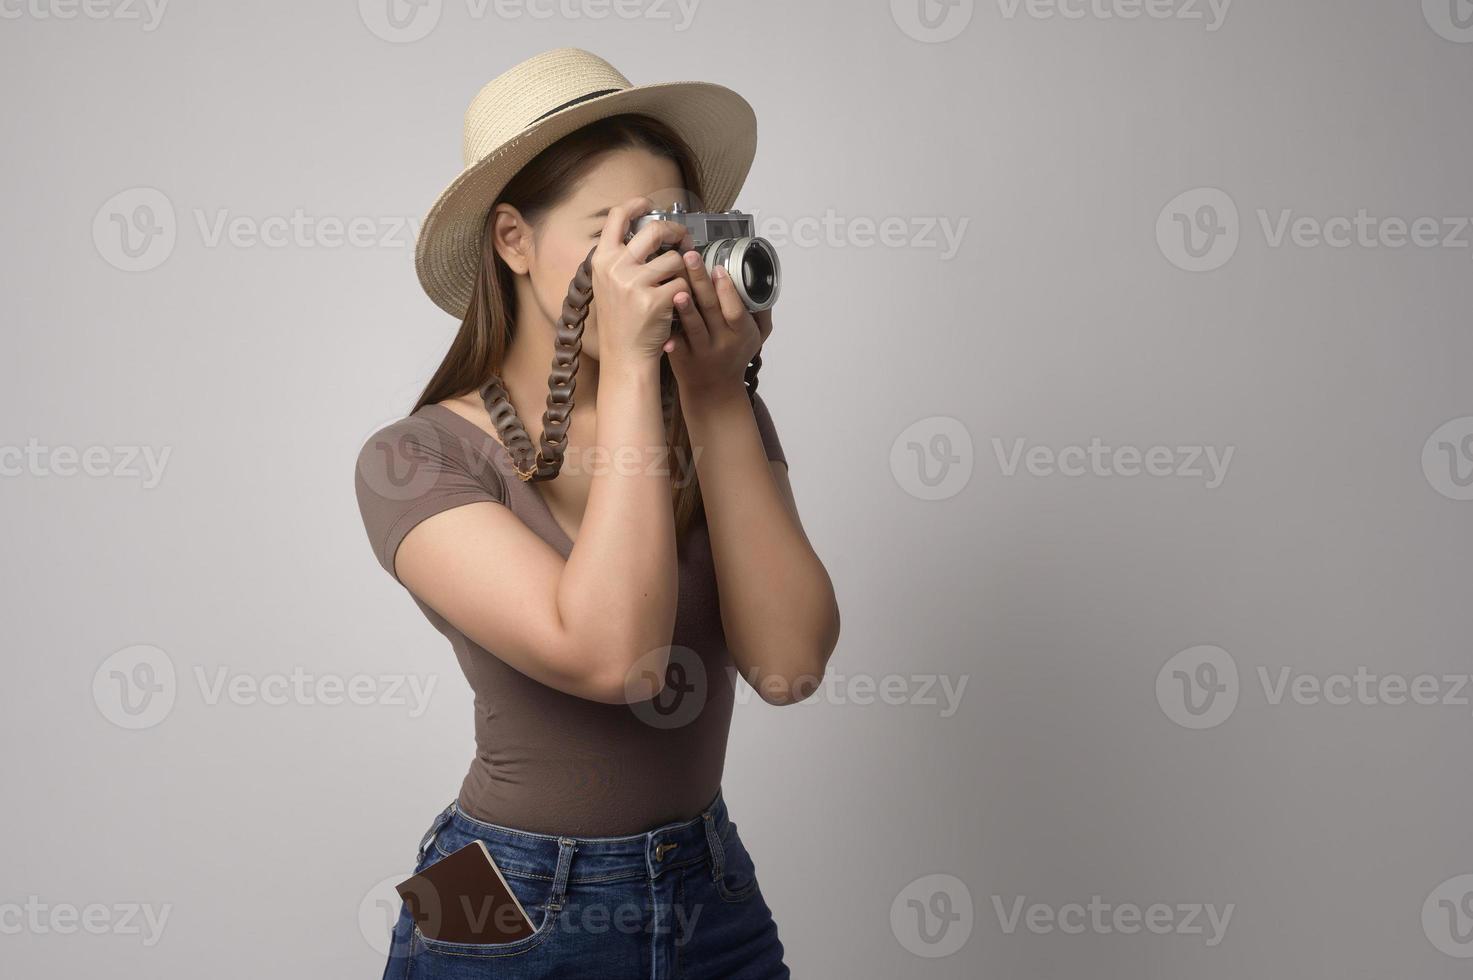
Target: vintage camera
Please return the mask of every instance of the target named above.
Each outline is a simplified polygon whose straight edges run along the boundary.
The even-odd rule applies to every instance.
[[[718,264],[725,268],[748,310],[755,312],[771,308],[776,302],[780,289],[780,266],[777,254],[770,242],[754,235],[754,222],[751,215],[735,210],[720,213],[688,212],[676,201],[668,210],[653,210],[632,220],[626,242],[648,223],[663,220],[681,223],[690,229],[694,249],[702,256],[708,275]],[[676,247],[664,244],[653,254],[657,255]]]

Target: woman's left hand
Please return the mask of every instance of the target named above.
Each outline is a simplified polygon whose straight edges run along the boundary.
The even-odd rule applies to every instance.
[[[675,301],[681,328],[665,345],[683,400],[742,387],[747,366],[756,355],[772,330],[770,310],[754,314],[747,310],[725,270],[718,266],[714,281],[707,272],[699,254],[692,250],[684,253],[686,275],[691,285],[691,292],[677,294]]]

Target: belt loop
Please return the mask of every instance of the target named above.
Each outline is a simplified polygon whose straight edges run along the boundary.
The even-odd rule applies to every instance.
[[[558,909],[562,907],[566,898],[566,893],[573,853],[576,849],[576,842],[573,838],[563,837],[559,839],[559,855],[550,897],[547,904],[549,909]]]
[[[435,819],[432,825],[423,837],[420,844],[417,857],[417,862],[422,862],[425,858],[429,847],[440,831],[451,819],[456,808],[456,801],[452,801]]]
[[[705,832],[712,859],[711,875],[713,880],[721,880],[724,870],[724,850],[716,827],[716,823],[711,810],[706,810],[702,815]]]

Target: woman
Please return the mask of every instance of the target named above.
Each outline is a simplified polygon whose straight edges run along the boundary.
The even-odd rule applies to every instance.
[[[440,942],[402,909],[384,977],[786,978],[782,943],[719,787],[735,684],[748,683],[772,705],[799,701],[815,690],[839,635],[839,616],[830,581],[801,527],[774,424],[746,375],[772,325],[769,314],[749,314],[728,277],[707,274],[682,224],[653,221],[626,243],[630,219],[678,200],[690,210],[729,210],[755,152],[755,120],[745,100],[721,86],[690,82],[634,87],[607,63],[579,49],[558,49],[520,64],[485,86],[466,116],[466,170],[438,200],[421,229],[416,258],[421,281],[437,304],[463,321],[449,352],[410,416],[381,430],[362,448],[356,473],[359,504],[375,555],[451,643],[475,695],[477,752],[457,796],[420,841],[417,873],[476,840],[483,841],[535,929],[509,944]],[[570,281],[592,248],[592,305],[580,335],[563,314]]]

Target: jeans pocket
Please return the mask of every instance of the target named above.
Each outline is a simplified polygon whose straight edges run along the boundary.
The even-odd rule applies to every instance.
[[[751,897],[758,889],[755,864],[739,834],[735,822],[729,821],[721,838],[721,864],[713,869],[713,880],[720,898],[728,902],[741,902]]]
[[[431,956],[476,957],[514,956],[526,953],[542,945],[554,929],[561,909],[550,905],[553,881],[550,876],[546,877],[509,872],[503,867],[503,877],[534,926],[534,932],[527,936],[507,942],[470,944],[433,939],[424,935],[417,922],[413,928],[413,955],[427,954]],[[428,850],[420,871],[427,869],[475,839],[465,834],[440,832]],[[486,845],[495,860],[496,853],[492,843],[487,840]]]
[[[508,942],[479,944],[457,943],[431,939],[423,935],[417,924],[414,928],[414,940],[415,948],[412,955],[428,955],[432,957],[492,958],[497,957],[510,957],[525,954],[541,946],[554,929],[560,910],[544,909],[532,917],[536,921],[539,914],[542,920],[534,932],[528,936]]]

